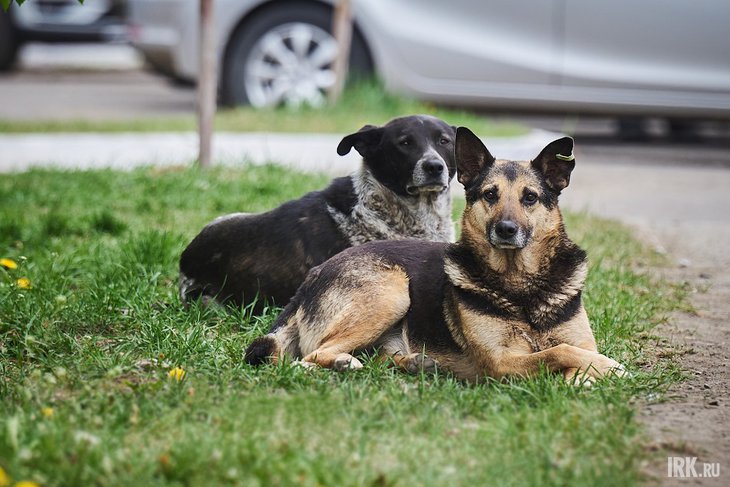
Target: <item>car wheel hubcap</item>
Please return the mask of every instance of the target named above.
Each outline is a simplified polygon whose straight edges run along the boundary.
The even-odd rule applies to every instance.
[[[297,106],[304,104],[319,106],[325,102],[324,91],[335,83],[335,79],[332,64],[337,54],[338,47],[334,38],[327,32],[314,25],[302,23],[291,23],[275,27],[260,38],[253,47],[245,65],[244,79],[246,94],[251,105],[258,107],[275,106],[283,104]]]

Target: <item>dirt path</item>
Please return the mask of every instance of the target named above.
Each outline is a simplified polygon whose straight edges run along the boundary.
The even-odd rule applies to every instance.
[[[665,253],[671,265],[658,271],[661,276],[675,282],[686,282],[692,291],[689,300],[696,311],[674,313],[669,323],[658,328],[657,333],[684,352],[679,359],[689,379],[671,389],[666,402],[646,405],[640,411],[639,418],[645,424],[651,448],[656,448],[658,460],[646,466],[645,473],[658,485],[730,485],[730,328],[727,323],[730,316],[730,171],[726,163],[718,167],[699,166],[691,161],[677,161],[668,156],[666,165],[621,161],[621,147],[613,151],[615,157],[609,160],[606,155],[612,151],[595,151],[589,146],[576,153],[580,165],[561,203],[572,209],[585,209],[593,213],[621,220],[635,228],[637,238]],[[703,474],[703,463],[720,463],[720,478],[668,478],[667,456],[696,457],[695,470]],[[724,160],[730,160],[730,151],[716,154]]]
[[[662,276],[677,282],[686,282],[691,290],[690,301],[695,311],[675,313],[669,323],[659,328],[658,333],[680,347],[683,353],[679,359],[689,379],[672,389],[666,402],[648,405],[642,410],[640,418],[646,426],[653,447],[669,456],[697,458],[694,468],[698,475],[703,473],[704,464],[719,464],[720,478],[686,478],[668,477],[668,460],[659,461],[647,466],[647,473],[662,485],[728,485],[728,474],[726,469],[730,468],[730,375],[727,370],[730,363],[730,329],[727,322],[730,315],[730,259],[728,245],[730,241],[730,228],[723,226],[719,228],[693,228],[686,224],[671,228],[653,228],[658,243],[664,246],[676,267],[661,270]],[[687,238],[687,232],[695,232],[695,237]]]

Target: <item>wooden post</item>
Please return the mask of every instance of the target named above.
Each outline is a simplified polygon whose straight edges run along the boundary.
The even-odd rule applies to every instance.
[[[213,0],[200,0],[200,51],[197,102],[198,102],[199,152],[198,164],[202,167],[207,167],[211,166],[213,125],[216,108],[217,80],[217,58],[215,44],[215,17]]]
[[[335,76],[335,81],[328,91],[328,98],[331,103],[335,103],[343,91],[348,72],[349,59],[353,25],[352,18],[351,4],[350,0],[336,0],[333,16],[333,34],[338,45],[338,51],[337,56],[333,64],[333,69]]]

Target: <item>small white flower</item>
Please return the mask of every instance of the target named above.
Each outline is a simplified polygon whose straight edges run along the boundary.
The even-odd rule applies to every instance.
[[[101,441],[99,437],[88,432],[79,430],[75,432],[74,436],[74,440],[78,443],[85,443],[90,446],[94,447],[100,445]]]

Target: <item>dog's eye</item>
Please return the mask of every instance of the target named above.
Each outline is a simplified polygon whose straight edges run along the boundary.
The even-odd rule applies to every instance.
[[[495,202],[498,198],[496,191],[492,190],[488,190],[484,192],[483,196],[485,200],[491,203]]]
[[[451,143],[451,140],[447,138],[441,138],[439,142],[442,145],[447,145]]]
[[[406,146],[410,145],[411,141],[407,138],[399,140],[399,144],[402,146]]]
[[[538,198],[537,194],[531,192],[527,192],[523,197],[523,203],[527,205],[531,205],[535,203],[538,199]]]

